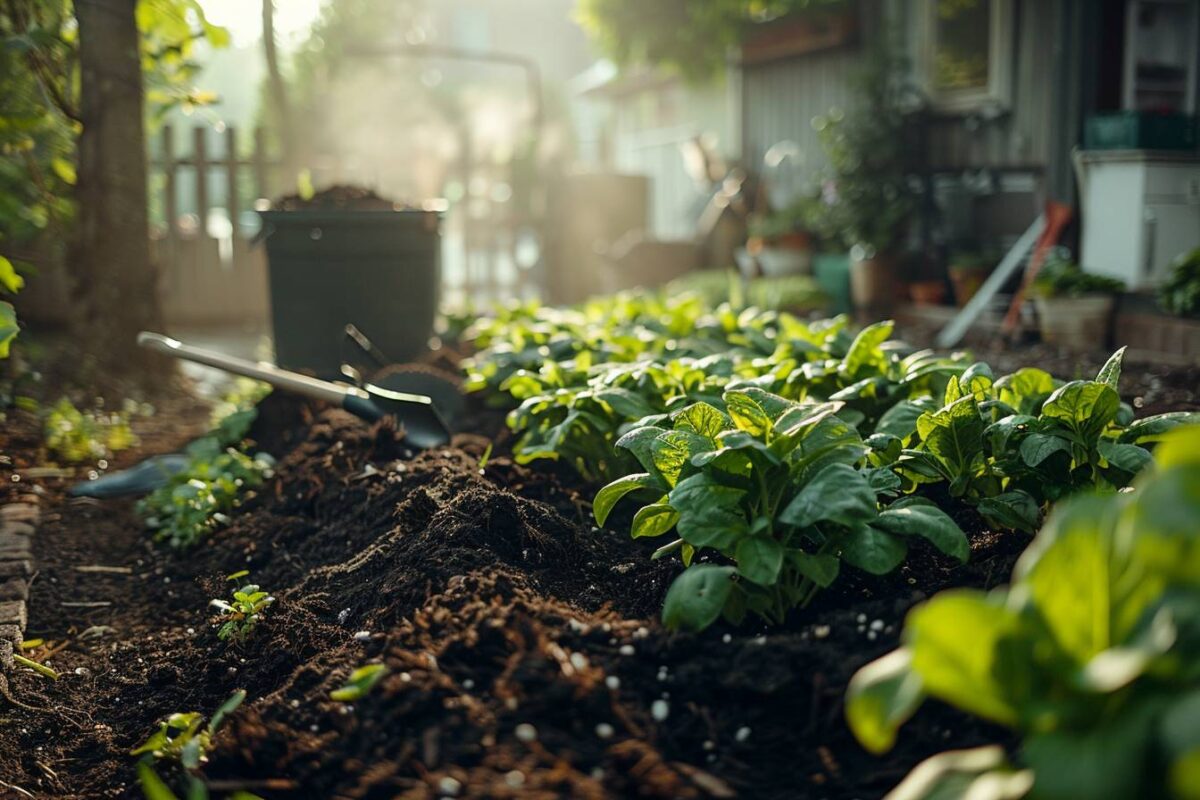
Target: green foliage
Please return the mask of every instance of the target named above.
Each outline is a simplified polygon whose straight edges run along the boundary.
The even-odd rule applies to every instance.
[[[13,305],[8,302],[0,301],[0,359],[8,358],[11,343],[20,330]],[[10,260],[0,254],[0,294],[15,294],[24,286],[24,280],[16,271]]]
[[[350,675],[344,686],[330,693],[330,699],[339,702],[356,702],[366,697],[378,682],[388,674],[388,668],[382,664],[369,664],[355,669]]]
[[[735,45],[756,25],[785,15],[819,11],[846,5],[845,0],[709,0],[701,4],[684,0],[658,0],[648,3],[631,0],[584,0],[578,6],[577,17],[605,52],[623,67],[646,65],[660,67],[680,73],[693,80],[712,79],[726,63],[727,50]]]
[[[1079,496],[1057,506],[1015,568],[1011,585],[1004,591],[949,590],[913,610],[906,621],[902,648],[862,669],[850,683],[846,704],[847,721],[865,747],[879,753],[892,747],[898,729],[928,696],[1012,729],[1022,737],[1020,774],[996,758],[954,775],[920,766],[898,791],[906,797],[951,797],[949,780],[982,785],[993,779],[995,769],[1006,782],[1025,772],[1024,791],[971,797],[1097,798],[1154,797],[1195,798],[1200,789],[1196,764],[1200,747],[1200,549],[1196,522],[1200,517],[1200,426],[1167,433],[1152,465],[1138,478],[1133,493]]]
[[[1059,254],[1049,257],[1039,272],[1031,288],[1033,295],[1046,298],[1063,297],[1077,297],[1094,294],[1120,294],[1125,288],[1124,283],[1119,280],[1084,272],[1079,265],[1064,255]]]
[[[239,644],[244,642],[261,620],[265,610],[275,602],[274,598],[254,584],[247,584],[233,590],[231,601],[216,598],[210,601],[210,606],[217,609],[219,613],[215,621],[219,624],[217,636],[222,641],[232,641]],[[246,576],[246,571],[230,576],[229,580],[235,581]]]
[[[600,525],[623,495],[640,491],[649,501],[633,519],[632,536],[660,536],[674,529],[680,538],[666,549],[681,549],[685,565],[707,550],[736,565],[695,564],[681,574],[665,598],[664,623],[700,630],[722,616],[736,624],[749,612],[780,623],[789,609],[804,604],[838,577],[842,561],[871,574],[889,573],[905,559],[908,537],[923,536],[948,555],[965,561],[969,549],[965,535],[945,513],[920,498],[908,497],[880,507],[896,494],[899,482],[887,471],[865,466],[869,449],[852,427],[836,416],[840,403],[798,403],[753,387],[726,390],[717,405],[699,402],[673,413],[663,424],[636,427],[616,443],[633,454],[645,471],[616,480],[600,491],[593,506]]]
[[[181,770],[187,787],[187,798],[207,798],[208,790],[197,771],[205,763],[212,744],[212,739],[228,715],[237,710],[245,700],[246,692],[240,689],[230,696],[205,724],[203,715],[198,712],[172,713],[143,744],[131,751],[131,755],[142,756],[137,766],[139,781],[147,800],[172,800],[176,797],[156,769],[163,767]]]
[[[1172,264],[1170,275],[1159,291],[1159,300],[1163,308],[1169,312],[1181,316],[1200,317],[1200,247],[1188,253],[1181,254]]]
[[[1133,421],[1132,409],[1122,405],[1116,390],[1124,353],[1122,348],[1110,358],[1095,380],[1061,383],[1039,368],[1025,368],[994,381],[986,365],[976,364],[949,381],[942,408],[923,412],[917,419],[915,433],[901,442],[908,444],[894,464],[908,488],[930,482],[946,481],[951,495],[976,505],[994,524],[1031,531],[1036,527],[1038,506],[1081,490],[1095,488],[1113,490],[1126,486],[1151,458],[1146,446],[1176,426],[1200,420],[1200,415],[1179,413]]]
[[[248,492],[261,485],[271,474],[273,459],[265,453],[250,456],[234,447],[242,442],[258,411],[251,408],[226,416],[210,434],[191,443],[186,450],[190,460],[187,466],[169,482],[138,502],[137,510],[154,533],[155,541],[164,541],[176,548],[189,548],[227,520],[227,514],[242,503]]]
[[[815,118],[813,123],[829,162],[824,180],[821,200],[810,213],[810,225],[825,238],[861,252],[864,258],[895,251],[916,204],[908,183],[910,140],[907,113],[908,89],[903,82],[904,64],[889,47],[881,44],[870,52],[858,80],[858,96],[849,113],[836,109]]]
[[[47,448],[57,458],[68,463],[77,463],[102,459],[133,446],[138,442],[128,422],[133,409],[129,407],[119,412],[105,413],[98,410],[79,411],[68,398],[62,397],[51,409],[46,420],[44,441]]]

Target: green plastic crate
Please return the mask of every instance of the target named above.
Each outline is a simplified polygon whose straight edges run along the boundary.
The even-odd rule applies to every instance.
[[[1087,150],[1115,150],[1132,149],[1192,151],[1197,149],[1197,122],[1196,117],[1182,114],[1126,111],[1090,116],[1085,122],[1084,145]]]

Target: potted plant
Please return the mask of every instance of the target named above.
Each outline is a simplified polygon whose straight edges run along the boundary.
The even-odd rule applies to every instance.
[[[746,250],[754,257],[765,277],[776,277],[793,274],[808,274],[812,272],[813,238],[804,226],[805,201],[800,200],[785,208],[752,218],[749,225],[749,236]]]
[[[1044,264],[1031,288],[1039,321],[1040,333],[1044,341],[1077,351],[1087,351],[1107,345],[1116,296],[1124,290],[1124,284],[1118,280],[1085,272],[1072,260],[1062,255],[1053,255]]]
[[[1176,316],[1200,318],[1200,247],[1182,254],[1172,263],[1170,275],[1159,291],[1159,302],[1164,310]]]
[[[960,308],[965,306],[979,290],[995,263],[993,259],[981,252],[969,249],[953,251],[949,260],[948,271],[954,294],[955,302]]]
[[[849,116],[837,111],[817,117],[813,122],[830,163],[816,214],[822,231],[848,248],[851,255],[851,297],[860,316],[875,319],[889,314],[897,296],[896,258],[915,204],[907,177],[907,147],[908,117],[904,102],[908,93],[896,76],[904,74],[892,53],[882,48],[874,53],[860,78],[859,103]]]

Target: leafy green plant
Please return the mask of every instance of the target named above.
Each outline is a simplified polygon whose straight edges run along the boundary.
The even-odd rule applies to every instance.
[[[11,343],[19,331],[14,307],[10,302],[0,301],[0,359],[8,358]],[[24,285],[24,279],[16,271],[10,260],[0,254],[0,294],[16,294]]]
[[[172,800],[175,796],[158,772],[158,767],[181,768],[186,783],[188,798],[207,798],[208,792],[199,770],[206,761],[212,745],[212,739],[226,718],[240,707],[246,696],[245,690],[238,690],[225,701],[206,724],[200,712],[173,713],[164,720],[157,731],[138,747],[131,751],[131,755],[142,756],[137,766],[139,781],[146,796],[152,800]]]
[[[350,675],[344,686],[331,692],[330,697],[333,701],[344,702],[356,702],[366,697],[378,682],[388,674],[388,668],[382,664],[370,664],[356,668]]]
[[[207,535],[226,519],[226,515],[242,503],[250,491],[259,486],[271,475],[274,463],[269,455],[262,453],[251,456],[231,446],[242,442],[256,414],[256,409],[247,409],[225,417],[211,433],[189,444],[185,450],[190,460],[186,467],[166,484],[139,501],[136,509],[152,530],[156,541],[163,541],[177,548],[189,547]]]
[[[133,446],[137,441],[128,422],[132,411],[128,408],[119,412],[107,413],[96,410],[79,411],[68,398],[62,397],[50,410],[45,423],[45,445],[57,458],[69,463],[99,460]]]
[[[986,364],[977,363],[949,381],[941,409],[923,411],[916,421],[916,429],[894,464],[909,488],[931,482],[946,481],[950,495],[974,504],[994,523],[1033,532],[1041,504],[1087,488],[1115,489],[1126,486],[1151,458],[1148,446],[1173,427],[1200,420],[1194,413],[1174,413],[1133,421],[1133,410],[1121,403],[1117,390],[1125,348],[1120,349],[1107,362],[1094,380],[1062,383],[1038,368],[1025,368],[994,381]]]
[[[210,601],[210,606],[216,609],[220,612],[215,621],[219,626],[217,634],[221,641],[232,641],[240,644],[248,637],[259,623],[266,609],[275,602],[275,598],[255,584],[247,584],[233,590],[231,601],[216,598]],[[230,576],[227,580],[236,581],[249,574],[245,570]]]
[[[1021,738],[1017,768],[1010,766],[999,748],[946,754],[915,769],[893,797],[1063,798],[1200,797],[1200,547],[1196,546],[1200,511],[1200,428],[1190,427],[1168,433],[1156,453],[1156,464],[1140,476],[1133,492],[1075,497],[1057,506],[1015,568],[1011,585],[1003,591],[949,590],[913,610],[906,621],[901,648],[861,669],[849,686],[845,707],[848,722],[861,744],[876,753],[890,749],[900,728],[928,696],[1017,731]]]
[[[1200,316],[1200,247],[1187,253],[1182,254],[1172,263],[1170,275],[1159,290],[1159,302],[1165,310],[1175,315],[1194,317]]]
[[[901,483],[889,469],[862,467],[869,449],[854,428],[836,416],[840,403],[798,403],[753,387],[725,390],[718,406],[700,401],[675,412],[663,424],[643,425],[628,432],[616,444],[632,453],[646,470],[610,482],[594,498],[596,522],[603,525],[619,498],[638,490],[653,499],[635,514],[631,532],[634,538],[660,536],[674,530],[680,538],[660,550],[657,556],[678,549],[687,568],[670,586],[662,615],[667,626],[703,629],[722,616],[736,625],[750,612],[774,622],[782,621],[791,607],[803,606],[838,577],[842,561],[872,574],[890,573],[906,558],[909,536],[922,536],[946,553],[965,561],[969,549],[965,535],[947,515],[921,498],[904,498],[881,508],[881,502],[894,497]],[[691,563],[706,549],[718,559],[711,563]]]
[[[1050,256],[1042,267],[1032,285],[1031,290],[1034,296],[1046,298],[1065,297],[1076,297],[1093,294],[1118,294],[1126,289],[1124,283],[1119,280],[1085,272],[1073,261],[1062,254]]]

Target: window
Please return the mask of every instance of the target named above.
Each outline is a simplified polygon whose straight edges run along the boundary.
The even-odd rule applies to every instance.
[[[1010,0],[922,0],[920,24],[921,28],[916,62],[925,88],[935,108],[951,111],[972,111],[987,108],[1006,108],[1011,100],[1012,9]]]
[[[1137,0],[1129,4],[1126,32],[1127,38],[1124,70],[1124,108],[1132,110],[1192,113],[1195,105],[1197,72],[1197,37],[1198,4],[1193,0]]]

